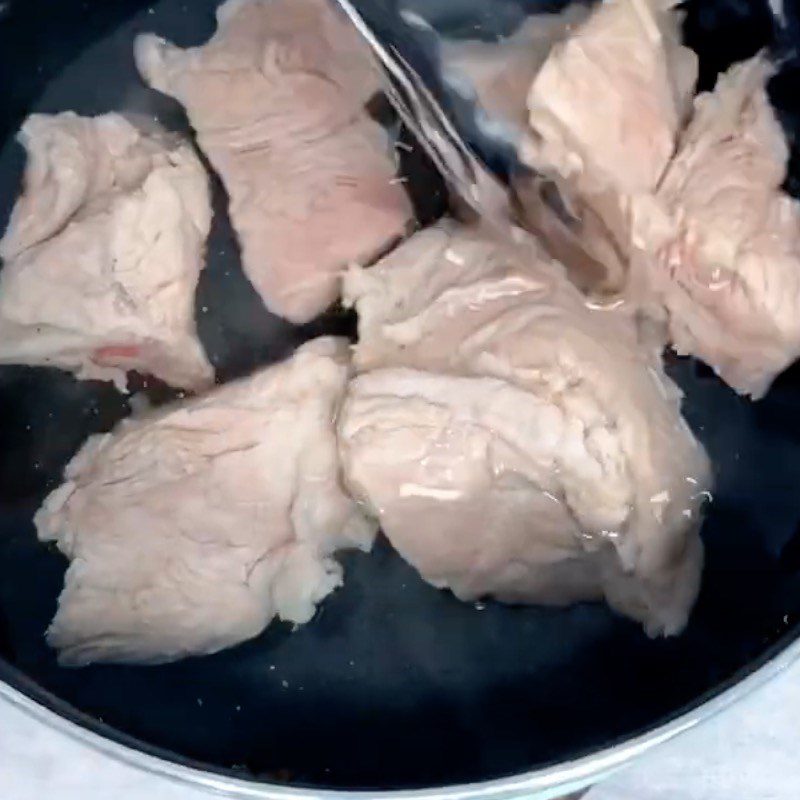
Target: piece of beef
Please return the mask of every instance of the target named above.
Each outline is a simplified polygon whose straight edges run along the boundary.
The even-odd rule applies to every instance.
[[[327,338],[306,344],[289,360],[141,420],[128,420],[112,433],[92,437],[67,467],[64,484],[48,496],[35,518],[40,539],[54,540],[71,561],[48,638],[66,665],[80,665],[95,661],[155,663],[219,650],[255,636],[275,617],[301,624],[312,618],[316,604],[342,582],[342,568],[329,556],[340,547],[369,548],[375,531],[341,489],[334,421],[350,373],[347,341]]]
[[[177,387],[199,390],[213,383],[213,370],[198,339],[194,319],[195,291],[203,264],[211,213],[207,175],[190,145],[160,131],[145,133],[118,113],[89,118],[67,112],[55,115],[32,115],[24,124],[19,138],[28,153],[23,192],[16,204],[0,248],[4,263],[0,278],[0,362],[60,367],[84,378],[112,379],[123,389],[126,370],[149,373]]]
[[[348,21],[336,14],[327,0],[230,0],[218,9],[218,31],[206,45],[183,50],[151,34],[138,37],[135,47],[137,66],[148,84],[182,102],[197,133],[199,143],[230,194],[230,218],[241,243],[244,271],[270,311],[295,322],[308,322],[338,298],[341,272],[352,262],[369,263],[404,233],[412,215],[411,201],[397,178],[391,144],[385,131],[367,115],[365,104],[380,88],[379,77],[368,50]]]

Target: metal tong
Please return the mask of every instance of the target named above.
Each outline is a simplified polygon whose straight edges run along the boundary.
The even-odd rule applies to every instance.
[[[517,164],[507,186],[494,175],[466,142],[434,93],[445,96],[437,76],[438,67],[427,57],[419,39],[419,32],[396,7],[396,0],[334,0],[373,51],[385,73],[385,90],[389,101],[454,191],[472,210],[483,225],[504,241],[525,246],[526,230],[557,260],[561,261],[578,285],[600,287],[611,266],[598,259],[586,243],[583,216],[575,200],[557,178],[551,178],[521,164]],[[355,4],[370,12],[368,21]],[[416,28],[426,25],[423,20],[416,20]],[[427,81],[420,76],[420,70],[427,74]]]
[[[384,3],[373,3],[374,19],[369,23],[350,0],[335,0],[373,51],[385,72],[385,89],[389,100],[406,126],[417,139],[442,175],[481,218],[491,222],[509,222],[509,200],[506,190],[477,157],[461,135],[411,61],[424,66],[429,75],[434,69],[425,62],[425,54],[415,39],[413,29],[396,9]]]

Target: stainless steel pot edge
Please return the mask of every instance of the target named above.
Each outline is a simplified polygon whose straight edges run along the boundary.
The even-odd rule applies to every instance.
[[[650,732],[599,752],[567,763],[537,770],[519,776],[472,784],[434,789],[387,792],[360,792],[299,789],[255,783],[180,765],[133,749],[108,739],[60,716],[4,682],[0,682],[0,697],[54,729],[104,754],[129,765],[185,785],[190,784],[228,797],[258,800],[490,800],[551,800],[587,787],[609,776],[645,752],[699,725],[768,683],[800,658],[800,639],[796,639],[757,670],[707,702]]]

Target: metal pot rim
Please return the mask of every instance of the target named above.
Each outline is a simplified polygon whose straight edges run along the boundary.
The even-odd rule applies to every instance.
[[[641,754],[703,723],[774,679],[800,658],[800,636],[787,643],[776,645],[749,674],[740,679],[734,678],[710,696],[698,700],[696,705],[653,729],[617,744],[567,762],[537,769],[515,776],[476,783],[437,788],[402,791],[354,791],[295,788],[251,781],[178,763],[104,736],[84,724],[68,719],[33,697],[36,692],[13,686],[0,679],[0,697],[52,728],[112,758],[146,772],[186,785],[191,785],[242,800],[482,800],[515,800],[522,797],[550,800],[587,787],[609,776]]]

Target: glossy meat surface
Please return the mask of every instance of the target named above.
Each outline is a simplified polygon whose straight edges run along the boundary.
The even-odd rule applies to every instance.
[[[451,588],[463,600],[489,595],[512,602],[564,603],[604,596],[614,608],[642,622],[650,633],[674,634],[683,628],[698,590],[702,558],[699,538],[700,508],[710,481],[707,459],[680,416],[680,393],[663,372],[657,355],[640,344],[635,326],[624,316],[589,310],[560,267],[536,250],[501,245],[479,233],[445,223],[416,235],[372,270],[352,270],[345,284],[346,299],[357,307],[362,325],[354,359],[360,375],[351,386],[338,426],[345,474],[352,492],[372,509],[393,545],[434,585]]]

